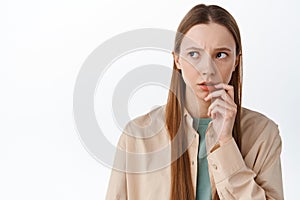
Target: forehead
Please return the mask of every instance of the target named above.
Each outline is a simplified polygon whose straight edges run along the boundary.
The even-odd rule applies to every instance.
[[[184,47],[195,46],[206,50],[210,50],[221,47],[227,47],[234,51],[235,47],[235,42],[233,37],[231,33],[227,28],[221,25],[214,23],[210,23],[208,24],[199,24],[195,25],[191,28],[189,30],[185,35],[184,39],[182,41],[182,47]]]

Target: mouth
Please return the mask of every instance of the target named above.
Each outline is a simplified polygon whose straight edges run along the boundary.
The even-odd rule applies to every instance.
[[[202,82],[198,84],[197,84],[202,90],[207,91],[212,91],[216,89],[214,86],[216,85],[216,83],[208,82]]]

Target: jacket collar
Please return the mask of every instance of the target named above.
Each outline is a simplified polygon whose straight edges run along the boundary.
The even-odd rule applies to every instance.
[[[186,108],[185,106],[184,108],[183,115],[187,122],[192,128],[193,126],[193,118],[190,114]]]

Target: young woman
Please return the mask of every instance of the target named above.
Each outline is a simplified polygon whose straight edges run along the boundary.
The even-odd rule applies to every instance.
[[[173,71],[167,104],[153,110],[148,113],[133,120],[128,123],[119,141],[118,146],[124,153],[116,154],[115,162],[124,167],[124,171],[113,170],[111,176],[106,199],[127,199],[131,200],[150,199],[192,200],[197,199],[205,200],[212,199],[274,199],[278,200],[283,199],[283,193],[280,158],[281,148],[281,140],[277,125],[265,116],[257,112],[241,107],[242,85],[242,47],[239,29],[233,17],[225,9],[214,5],[208,6],[201,4],[192,8],[183,19],[178,27],[173,54],[174,60]],[[146,158],[134,157],[130,154],[151,154],[159,151],[162,155],[158,158],[152,155]],[[170,151],[160,151],[170,144]],[[133,172],[137,169],[141,169],[138,174]],[[134,137],[141,134],[148,137]],[[170,163],[165,165],[161,163]]]

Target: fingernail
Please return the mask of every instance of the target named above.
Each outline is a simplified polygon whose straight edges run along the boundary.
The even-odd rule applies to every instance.
[[[221,83],[217,83],[219,84],[213,85],[217,88],[220,87]]]

